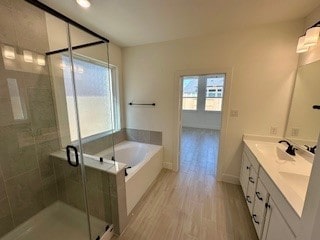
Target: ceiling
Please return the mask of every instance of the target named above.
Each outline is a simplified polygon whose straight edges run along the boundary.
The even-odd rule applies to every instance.
[[[197,36],[244,28],[264,24],[291,20],[305,17],[315,8],[319,5],[319,0],[91,0],[92,6],[88,9],[84,9],[77,5],[75,0],[39,0],[83,25],[100,34],[107,37],[113,42],[121,46],[132,46]]]

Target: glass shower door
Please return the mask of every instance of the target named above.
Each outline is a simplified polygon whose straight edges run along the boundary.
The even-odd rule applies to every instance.
[[[0,153],[0,240],[33,240],[42,239],[55,240],[66,239],[89,240],[91,234],[86,201],[85,186],[86,178],[82,155],[75,152],[82,149],[75,142],[79,142],[79,134],[73,142],[65,140],[70,137],[70,131],[65,131],[64,126],[68,126],[68,117],[63,109],[66,103],[64,79],[64,74],[71,74],[72,70],[70,61],[69,66],[62,71],[61,56],[71,59],[66,23],[23,1],[0,1],[1,23],[0,45]],[[66,152],[60,151],[68,145],[72,145],[76,147],[68,147],[71,165],[66,161]],[[68,93],[71,98],[76,99],[76,93],[73,88]],[[75,125],[75,130],[79,132],[79,126]]]
[[[79,147],[85,163],[88,158],[88,163],[91,161],[99,161],[100,152],[109,152],[109,155],[114,156],[113,149],[113,131],[114,127],[113,118],[113,96],[110,66],[108,62],[108,51],[107,44],[99,39],[71,25],[69,29],[72,54],[73,74],[76,92],[79,133]],[[83,167],[84,169],[85,180],[84,184],[85,189],[87,209],[92,239],[96,239],[99,235],[101,237],[112,221],[111,207],[111,203],[108,174],[103,170],[98,168],[93,168],[88,165]],[[104,169],[106,165],[114,166],[109,160],[108,163],[101,163]],[[74,124],[70,124],[73,116],[69,116],[69,126],[71,130]],[[76,131],[71,132],[71,140]]]

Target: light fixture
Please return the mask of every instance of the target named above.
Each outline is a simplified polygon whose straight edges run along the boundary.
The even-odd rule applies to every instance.
[[[88,0],[76,0],[79,5],[84,8],[89,8],[91,5],[90,1]]]
[[[37,61],[38,65],[43,66],[47,65],[46,64],[45,57],[42,55],[38,55],[37,57]]]
[[[298,43],[297,47],[296,52],[299,53],[307,52],[309,48],[310,47],[307,47],[304,45],[305,41],[305,36],[301,36],[298,41]]]
[[[9,46],[4,46],[3,49],[3,56],[8,59],[13,59],[17,58],[15,56],[15,49],[13,47]]]
[[[305,34],[301,37],[299,39],[297,47],[296,52],[299,53],[307,52],[309,49],[309,47],[317,45],[319,37],[320,31],[320,21],[319,21],[313,25],[309,28],[307,30]]]
[[[319,37],[320,30],[320,26],[315,26],[317,27],[312,27],[307,30],[305,38],[304,46],[308,47],[316,45],[318,41]]]
[[[23,57],[25,62],[32,63],[33,61],[33,57],[32,52],[24,50],[23,53]]]

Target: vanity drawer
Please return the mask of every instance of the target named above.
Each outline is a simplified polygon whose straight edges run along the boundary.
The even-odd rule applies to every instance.
[[[252,166],[255,170],[258,174],[259,172],[259,170],[260,166],[256,158],[245,144],[244,151],[244,152],[247,156]]]
[[[254,206],[252,216],[252,218],[259,240],[262,234],[264,223],[266,212],[266,203],[268,202],[269,198],[269,194],[265,187],[262,183],[260,179],[258,178],[255,194]]]
[[[250,170],[250,174],[248,180],[249,180],[248,185],[247,193],[246,198],[247,203],[250,213],[251,215],[253,211],[253,209],[255,197],[256,186],[257,182],[258,176],[257,172],[253,169],[255,168],[251,168]]]

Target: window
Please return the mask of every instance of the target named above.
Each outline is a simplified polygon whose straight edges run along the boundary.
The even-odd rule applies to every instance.
[[[205,107],[205,111],[221,111],[222,107],[223,90],[224,80],[224,75],[218,75],[206,78],[206,92]]]
[[[102,134],[106,134],[112,131],[112,129],[119,130],[120,128],[120,119],[116,72],[116,67],[112,67],[108,68],[106,64],[81,57],[75,55],[74,60],[74,68],[78,105],[81,137],[84,138]],[[68,67],[70,61],[68,56],[62,56],[62,65],[64,82],[69,126],[71,141],[75,141],[78,139],[73,88],[70,67]]]
[[[197,110],[197,106],[198,90],[198,77],[194,76],[192,77],[183,77],[183,90],[182,109],[185,110]]]

